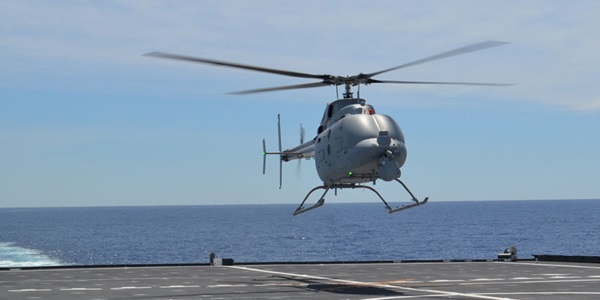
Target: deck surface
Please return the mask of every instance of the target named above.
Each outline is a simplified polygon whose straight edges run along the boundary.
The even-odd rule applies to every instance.
[[[75,268],[28,270],[0,270],[0,299],[600,299],[600,264],[582,263],[539,262],[529,261],[525,262],[450,262],[416,263],[352,264],[300,264],[213,266],[118,267],[112,268]]]

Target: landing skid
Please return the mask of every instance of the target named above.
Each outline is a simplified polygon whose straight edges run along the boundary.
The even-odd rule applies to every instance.
[[[399,179],[395,179],[395,181],[399,182],[412,198],[411,200],[416,203],[401,206],[396,208],[392,208],[385,200],[377,190],[369,186],[364,185],[348,184],[337,184],[330,186],[318,186],[309,191],[297,209],[293,213],[294,216],[311,210],[319,207],[323,205],[325,201],[324,197],[330,189],[346,189],[365,188],[370,190],[376,194],[385,205],[389,213],[394,213],[403,210],[409,209],[427,203],[429,197],[424,198],[422,201],[419,201],[403,182]],[[304,204],[310,195],[318,189],[323,189],[325,190],[317,202],[313,205],[305,208]]]

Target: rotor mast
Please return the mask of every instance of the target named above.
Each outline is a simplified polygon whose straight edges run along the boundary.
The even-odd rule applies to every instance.
[[[349,99],[353,98],[353,94],[351,90],[351,85],[350,80],[346,80],[345,83],[345,93],[343,95],[344,99]]]
[[[337,76],[333,77],[332,83],[338,86],[343,84],[345,91],[343,94],[343,99],[353,99],[352,86],[360,86],[360,84],[366,85],[372,83],[373,81],[371,78],[362,73],[358,75],[352,76]]]

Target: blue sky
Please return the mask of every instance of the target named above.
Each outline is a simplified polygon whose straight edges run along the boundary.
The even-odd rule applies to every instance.
[[[312,160],[303,162],[300,176],[295,162],[284,165],[284,187],[279,191],[277,159],[268,160],[266,176],[262,176],[261,138],[275,150],[277,113],[282,113],[284,148],[297,145],[300,122],[312,139],[326,104],[336,98],[335,87],[236,96],[225,94],[231,91],[311,82],[302,79],[144,57],[145,52],[162,51],[316,74],[352,75],[377,71],[459,47],[487,40],[507,41],[511,44],[383,74],[376,79],[517,83],[510,87],[372,85],[361,88],[361,95],[381,113],[393,116],[404,130],[409,155],[401,177],[419,197],[430,196],[432,201],[600,198],[600,84],[599,2],[591,1],[168,1],[1,1],[0,6],[0,164],[0,207],[299,203],[309,189],[320,184]],[[327,198],[331,202],[379,202],[369,191],[349,190]],[[409,201],[399,185],[381,182],[376,186],[389,201]]]

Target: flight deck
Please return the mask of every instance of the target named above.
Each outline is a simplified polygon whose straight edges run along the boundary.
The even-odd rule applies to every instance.
[[[195,265],[127,267],[88,267],[24,269],[0,270],[0,299],[372,299],[594,299],[600,298],[600,265],[593,263],[579,263],[524,261],[511,262],[485,261],[473,262],[458,262],[378,263],[302,264],[236,264],[228,266]]]

